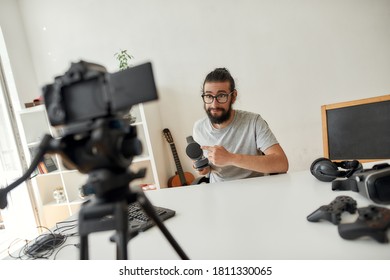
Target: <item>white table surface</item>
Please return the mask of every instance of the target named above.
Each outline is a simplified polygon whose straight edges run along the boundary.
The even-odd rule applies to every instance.
[[[209,260],[251,259],[256,260],[322,260],[347,259],[351,260],[366,259],[390,259],[390,243],[382,244],[369,237],[352,240],[343,240],[338,233],[337,226],[327,221],[323,221],[316,223],[308,222],[306,217],[321,206],[328,204],[339,195],[346,195],[355,199],[359,207],[364,207],[374,203],[357,193],[350,191],[335,192],[331,190],[331,183],[320,182],[307,171],[302,171],[278,175],[212,184],[206,184],[149,191],[145,192],[153,205],[169,208],[176,211],[176,215],[164,222],[166,226],[186,253],[190,259]],[[180,259],[156,226],[142,233],[129,242],[128,249],[129,258],[142,260],[153,259]],[[113,232],[92,233],[89,238],[89,247],[90,259],[116,259],[116,247],[109,239]],[[75,246],[68,246],[57,253],[56,259],[79,259],[79,253]],[[357,218],[357,214],[343,213],[341,222],[352,222]],[[78,237],[68,238],[67,243],[78,243]]]

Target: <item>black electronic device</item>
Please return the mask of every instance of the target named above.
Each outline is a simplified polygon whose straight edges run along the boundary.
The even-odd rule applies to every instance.
[[[365,236],[371,237],[380,243],[388,243],[387,231],[390,227],[390,209],[373,205],[362,208],[358,208],[359,218],[353,223],[347,223],[338,225],[338,230],[339,234],[342,238],[350,240],[359,238]]]
[[[136,201],[129,204],[128,203],[127,210],[129,227],[129,231],[135,235],[140,232],[143,232],[156,225],[152,218],[148,216],[148,215],[138,201]],[[176,212],[174,210],[166,208],[153,205],[154,211],[161,221],[164,221],[174,216],[175,216]],[[103,222],[108,220],[114,218],[111,214],[102,218]]]
[[[54,84],[49,84],[43,87],[43,95],[50,123],[54,126],[59,125],[65,125],[93,120],[99,118],[110,116],[125,115],[133,105],[158,99],[151,63],[146,63],[113,73],[108,73],[104,67],[100,65],[83,61],[76,63],[72,63],[70,68],[64,75],[56,77]]]
[[[331,161],[327,158],[317,158],[311,165],[310,168],[311,174],[319,180],[325,182],[330,182],[338,178],[347,178],[351,176],[356,172],[362,170],[362,166],[360,162],[356,160],[336,162]]]
[[[356,212],[357,206],[356,201],[352,198],[348,196],[337,196],[330,204],[321,206],[315,211],[307,217],[307,220],[311,222],[317,222],[321,220],[326,220],[336,225],[340,223],[341,219],[341,214],[344,212],[348,212],[352,214]]]
[[[134,202],[128,205],[128,209],[129,229],[131,231],[143,232],[155,225],[154,221],[146,214],[141,205],[137,202]],[[171,209],[166,208],[157,206],[153,206],[155,212],[162,221],[164,221],[174,216],[175,216],[175,211]]]
[[[374,165],[372,169],[366,169],[355,173],[345,180],[337,180],[332,182],[332,190],[351,190],[357,192],[367,198],[378,204],[390,204],[390,165],[386,163]]]
[[[110,239],[116,243],[117,259],[127,259],[127,244],[132,236],[129,230],[129,224],[127,206],[134,202],[138,202],[146,213],[158,227],[182,259],[189,259],[157,215],[152,205],[140,188],[132,191],[128,184],[135,179],[145,177],[146,167],[135,172],[129,168],[134,157],[142,153],[142,143],[137,137],[136,127],[128,125],[123,116],[136,104],[157,99],[157,93],[151,64],[147,63],[111,74],[107,72],[102,65],[82,61],[72,64],[70,68],[64,75],[56,77],[54,83],[43,87],[43,94],[50,124],[54,126],[62,125],[62,135],[56,138],[49,135],[44,135],[30,166],[22,176],[7,187],[0,189],[0,206],[3,210],[7,205],[7,196],[9,192],[19,185],[29,177],[46,154],[56,153],[60,155],[66,167],[76,168],[82,173],[88,173],[88,179],[82,190],[91,190],[94,195],[91,199],[82,204],[79,213],[80,259],[89,259],[88,235],[95,232],[114,230],[116,234]],[[102,220],[106,216],[112,216],[112,219]]]
[[[193,164],[194,166],[197,170],[201,170],[210,165],[209,164],[208,158],[204,157],[203,152],[203,151],[198,143],[194,140],[192,136],[188,136],[186,139],[187,143],[186,152],[187,156],[193,160]]]

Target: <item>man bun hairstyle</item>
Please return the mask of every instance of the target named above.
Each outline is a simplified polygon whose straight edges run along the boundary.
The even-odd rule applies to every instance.
[[[235,82],[229,71],[225,68],[217,68],[211,72],[207,75],[203,84],[202,92],[204,92],[204,86],[206,82],[222,82],[229,81],[230,85],[230,91],[231,93],[234,89],[235,91]]]

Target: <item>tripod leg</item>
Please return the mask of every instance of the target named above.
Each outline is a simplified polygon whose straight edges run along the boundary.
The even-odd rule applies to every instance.
[[[86,236],[80,236],[80,260],[88,260],[89,256],[88,251],[88,235],[84,235]]]
[[[81,225],[83,225],[86,219],[85,210],[84,206],[88,203],[84,204],[80,210],[79,215],[79,225],[80,243],[80,260],[88,260],[89,256],[88,240],[88,236],[89,232],[85,230],[86,229],[80,226]]]
[[[185,253],[171,234],[165,226],[164,224],[155,212],[154,207],[141,190],[137,191],[137,199],[141,206],[145,212],[155,223],[177,253],[183,260],[189,260],[188,256]]]
[[[116,212],[115,216],[117,219],[117,236],[116,240],[117,248],[117,259],[120,260],[127,260],[128,256],[127,251],[127,247],[129,239],[128,228],[127,205],[127,204],[124,200],[122,203],[118,203],[116,208],[115,211]]]
[[[117,260],[126,260],[128,256],[127,249],[127,245],[130,238],[128,231],[127,199],[123,199],[115,202],[95,201],[92,203],[84,204],[79,213],[80,252],[80,259],[85,260],[89,258],[88,245],[88,235],[91,233],[110,230],[115,230],[116,232],[112,241],[116,243]],[[107,219],[104,218],[110,216],[112,217]]]

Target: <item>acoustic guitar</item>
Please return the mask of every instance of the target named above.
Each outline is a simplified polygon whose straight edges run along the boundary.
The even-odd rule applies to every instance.
[[[169,130],[170,129],[164,128],[163,133],[166,139],[170,146],[174,159],[176,167],[177,170],[176,175],[172,176],[168,181],[168,187],[174,187],[190,185],[194,180],[195,178],[193,174],[189,172],[184,172],[180,162],[180,160],[174,143],[173,138]]]

